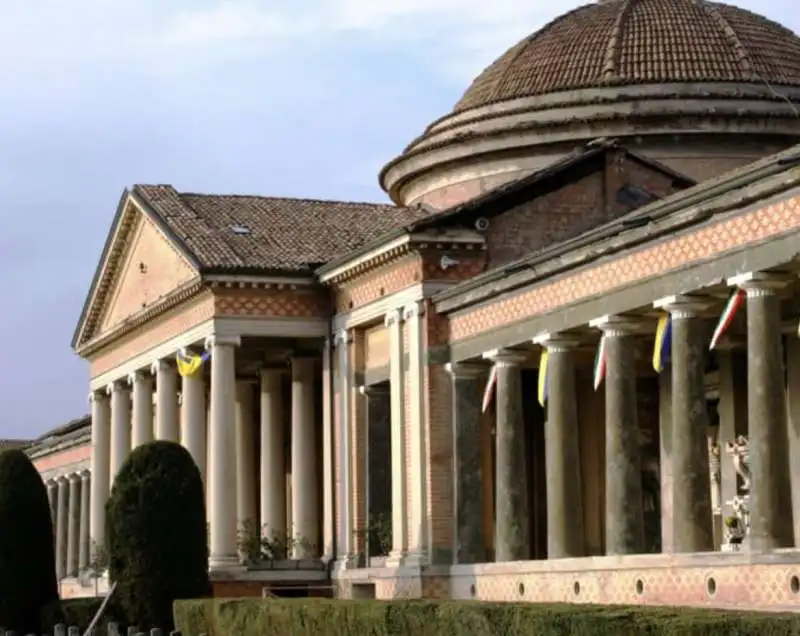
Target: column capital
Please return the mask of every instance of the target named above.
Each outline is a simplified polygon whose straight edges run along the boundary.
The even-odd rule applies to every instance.
[[[748,297],[753,297],[773,295],[778,291],[788,286],[796,277],[783,272],[749,272],[736,275],[727,280],[727,284],[732,287],[737,287],[745,291]]]
[[[621,315],[606,315],[590,321],[589,326],[601,330],[607,337],[616,337],[640,333],[643,326],[641,319],[637,319],[629,316]]]
[[[347,345],[351,343],[353,339],[352,334],[350,330],[345,328],[338,331],[333,335],[333,343],[334,347],[338,347],[342,345]]]
[[[81,472],[80,471],[71,473],[67,476],[70,483],[77,483],[81,481],[82,479]]]
[[[152,375],[156,375],[162,371],[169,371],[176,370],[176,366],[171,360],[164,358],[152,362],[151,366],[150,371]]]
[[[483,354],[483,358],[491,361],[500,366],[518,366],[527,360],[527,356],[524,352],[517,350],[501,348],[488,351]]]
[[[50,478],[45,481],[46,488],[53,488],[57,487],[58,483],[57,482],[57,478]]]
[[[128,374],[127,378],[127,382],[130,386],[134,386],[138,382],[148,381],[152,378],[151,374],[144,370],[139,369]]]
[[[90,405],[96,401],[107,401],[108,394],[108,385],[104,388],[90,391],[87,396],[87,400]]]
[[[401,308],[395,308],[387,312],[384,319],[384,326],[389,327],[402,322],[403,313]]]
[[[288,372],[288,364],[266,364],[266,363],[259,366],[258,371],[259,378],[271,377],[272,376],[281,376]]]
[[[409,320],[418,318],[424,315],[424,303],[421,301],[415,301],[403,307],[403,320]]]
[[[653,307],[670,313],[673,319],[680,319],[697,317],[712,306],[712,301],[708,298],[692,295],[671,295],[657,300],[653,303]]]
[[[78,473],[83,481],[84,481],[88,480],[91,476],[91,471],[88,469],[84,469]]]
[[[721,351],[745,350],[747,345],[746,344],[746,337],[739,337],[729,334],[727,334],[721,337],[715,348]]]
[[[106,387],[106,394],[110,396],[111,395],[116,392],[127,392],[127,377],[123,380],[116,380],[109,383]]]
[[[554,333],[544,332],[534,337],[532,343],[547,349],[549,351],[565,351],[573,349],[581,343],[581,339],[577,334],[563,333]]]
[[[450,362],[445,364],[445,371],[455,379],[468,379],[480,377],[486,374],[488,370],[485,364],[483,364],[476,362]]]
[[[69,475],[63,475],[63,474],[54,478],[54,480],[59,487],[63,485],[64,486],[68,485],[70,480],[70,479]]]
[[[224,346],[237,347],[241,346],[241,336],[227,336],[215,334],[207,336],[204,342],[204,348],[210,351],[215,346]]]

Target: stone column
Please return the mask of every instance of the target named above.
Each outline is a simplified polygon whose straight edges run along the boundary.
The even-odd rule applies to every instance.
[[[179,424],[178,390],[177,373],[175,365],[166,360],[160,360],[153,363],[151,371],[156,378],[156,439],[178,442],[180,437]]]
[[[55,533],[55,527],[57,520],[58,485],[54,480],[48,480],[46,483],[47,493],[53,527]]]
[[[657,301],[654,306],[669,312],[671,316],[671,358],[670,363],[672,402],[672,481],[673,501],[672,514],[673,522],[672,545],[674,551],[680,553],[714,551],[714,540],[707,430],[709,425],[705,391],[705,375],[707,340],[700,313],[708,307],[708,303],[689,296],[673,296]]]
[[[69,476],[69,491],[68,514],[67,539],[66,562],[66,577],[78,577],[79,538],[81,512],[80,510],[82,498],[81,493],[81,476],[76,473]]]
[[[239,528],[258,531],[255,452],[255,430],[253,400],[254,387],[250,380],[239,380],[236,386],[236,416],[235,420],[237,501],[237,523]]]
[[[427,498],[427,463],[425,419],[425,370],[426,340],[424,331],[423,302],[415,302],[405,307],[403,316],[408,326],[409,350],[408,389],[409,411],[409,437],[410,441],[409,466],[410,510],[409,521],[410,527],[409,558],[418,564],[426,561],[430,562],[432,556],[429,551],[428,538],[430,534]]]
[[[92,476],[91,483],[90,540],[92,545],[103,546],[105,541],[105,504],[109,494],[110,474],[110,425],[111,415],[108,396],[103,392],[94,392],[90,394],[91,410],[91,472]]]
[[[787,387],[786,391],[787,401],[787,412],[791,475],[792,501],[792,509],[799,512],[793,515],[795,546],[800,546],[800,338],[798,338],[798,329],[797,318],[790,323],[785,331],[786,335]]]
[[[130,439],[131,407],[130,392],[125,384],[121,382],[114,382],[108,386],[107,391],[111,397],[112,426],[111,431],[111,452],[109,478],[112,484],[122,465],[130,452]]]
[[[260,494],[261,529],[271,538],[284,540],[287,536],[286,509],[286,466],[284,420],[283,379],[285,368],[263,368],[260,373]]]
[[[618,555],[642,553],[644,549],[644,523],[639,436],[637,412],[635,341],[637,324],[623,317],[607,316],[590,323],[602,330],[606,338],[606,378],[604,383],[606,394],[606,555]]]
[[[216,570],[237,565],[236,480],[235,432],[234,426],[236,411],[235,347],[240,346],[240,339],[236,337],[209,336],[205,344],[211,355],[211,393],[210,402],[208,488],[210,531],[210,568]]]
[[[579,343],[579,338],[565,334],[556,335],[545,334],[534,341],[547,349],[549,357],[547,371],[548,392],[546,404],[545,445],[547,520],[547,550],[548,559],[579,557],[586,556],[583,513],[581,470],[575,370],[574,349]]]
[[[196,374],[182,377],[182,402],[181,406],[182,428],[181,440],[183,445],[189,452],[194,460],[205,483],[206,479],[207,439],[207,415],[205,379],[200,370]]]
[[[524,353],[500,349],[483,355],[496,364],[497,376],[495,393],[496,411],[496,464],[495,487],[496,514],[495,561],[500,562],[526,560],[530,557],[529,499],[526,472],[526,451],[522,405],[521,363],[526,359]]]
[[[91,545],[90,536],[90,500],[91,474],[88,470],[81,473],[82,482],[80,489],[81,500],[80,505],[79,536],[78,559],[78,568],[79,572],[83,572],[89,566]]]
[[[339,477],[339,489],[336,500],[339,507],[339,521],[337,541],[337,560],[346,562],[353,552],[353,512],[351,508],[352,498],[352,483],[353,471],[351,465],[351,411],[350,404],[352,388],[350,384],[351,373],[349,348],[352,340],[349,331],[345,329],[337,333],[335,340],[336,350],[339,362],[337,375],[338,383],[337,393],[339,450],[337,458]]]
[[[64,476],[57,478],[58,490],[57,519],[56,532],[56,574],[59,581],[66,577],[67,573],[67,558],[68,536],[69,512],[69,480]]]
[[[336,552],[336,528],[334,498],[335,500],[335,467],[333,438],[334,414],[334,394],[332,364],[332,345],[331,338],[325,338],[322,359],[322,441],[323,499],[323,546],[322,555],[325,562],[334,561]]]
[[[132,408],[132,435],[131,445],[134,449],[153,440],[153,382],[150,374],[140,370],[132,373],[128,377],[128,384],[133,387]]]
[[[487,542],[484,533],[483,502],[483,483],[482,448],[480,444],[482,415],[481,410],[482,382],[487,374],[484,365],[465,363],[450,363],[446,367],[452,378],[453,462],[454,481],[453,548],[453,564],[485,563]]]
[[[385,324],[389,333],[390,384],[391,438],[392,506],[392,547],[389,557],[388,563],[395,566],[400,565],[406,555],[408,543],[406,507],[406,463],[405,440],[405,402],[404,398],[405,388],[403,363],[404,353],[402,326],[402,312],[398,309],[386,313]]]
[[[787,278],[761,273],[749,273],[729,280],[729,284],[738,286],[746,291],[747,303],[749,464],[752,475],[749,500],[750,526],[747,543],[751,551],[766,551],[794,546],[794,536],[785,391],[779,290],[788,284]]]
[[[294,559],[312,558],[318,555],[319,529],[318,496],[318,459],[316,449],[316,411],[314,385],[315,359],[295,357],[291,359],[292,409],[291,455],[292,467],[292,511],[294,550]]]

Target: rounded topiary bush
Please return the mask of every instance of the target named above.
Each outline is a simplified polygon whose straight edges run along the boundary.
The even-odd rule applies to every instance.
[[[173,600],[203,597],[209,593],[208,558],[204,488],[199,470],[187,450],[174,442],[158,441],[140,446],[131,453],[117,475],[106,508],[107,527],[106,532],[110,579],[117,584],[116,597],[120,608],[129,623],[143,629],[158,627],[167,630],[173,627]]]
[[[56,581],[53,526],[45,485],[33,464],[22,450],[14,449],[0,452],[0,626],[23,634],[40,633],[44,627],[41,623],[44,610],[58,602],[58,586]]]

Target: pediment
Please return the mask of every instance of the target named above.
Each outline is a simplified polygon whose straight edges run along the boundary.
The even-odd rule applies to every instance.
[[[72,345],[77,347],[101,335],[112,331],[163,302],[176,292],[199,278],[199,271],[190,259],[154,218],[126,193],[116,216],[87,301]]]

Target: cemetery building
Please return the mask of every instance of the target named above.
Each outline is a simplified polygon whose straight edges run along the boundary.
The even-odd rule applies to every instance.
[[[603,0],[566,13],[507,51],[476,78],[452,111],[430,125],[378,175],[391,204],[185,193],[169,185],[135,185],[122,194],[71,345],[90,367],[90,415],[28,446],[52,496],[60,576],[72,585],[104,536],[104,504],[119,468],[132,448],[157,438],[181,442],[193,456],[206,483],[211,569],[219,595],[257,594],[277,580],[332,586],[338,596],[421,597],[552,602],[687,604],[761,608],[800,606],[800,113],[800,38],[773,21],[733,6],[699,0]],[[288,548],[279,572],[245,553],[241,539],[249,528]]]

